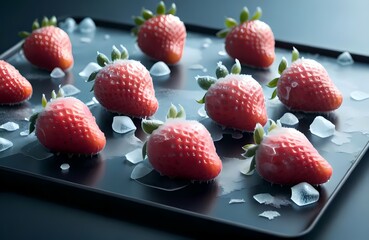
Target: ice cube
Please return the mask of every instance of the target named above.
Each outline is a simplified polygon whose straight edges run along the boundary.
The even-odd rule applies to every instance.
[[[229,204],[241,203],[245,203],[245,200],[243,199],[230,199]]]
[[[286,206],[290,204],[290,203],[291,202],[286,199],[285,198],[272,196],[271,194],[267,193],[261,193],[253,196],[254,199],[261,204],[263,204],[270,205],[274,207],[279,208],[282,206]]]
[[[89,17],[84,18],[81,22],[80,21],[78,28],[79,26],[79,30],[83,33],[90,33],[95,31],[96,30],[96,26],[94,21]]]
[[[131,162],[132,164],[136,164],[142,161],[143,161],[142,153],[142,149],[138,148],[139,149],[136,149],[130,152],[125,155],[127,161]]]
[[[0,124],[0,129],[2,129],[8,131],[14,131],[19,129],[19,125],[17,123],[13,122],[7,122],[5,123],[1,125]]]
[[[315,135],[322,138],[326,138],[331,136],[334,134],[335,130],[335,125],[328,120],[321,116],[317,116],[314,120],[310,126],[310,132]]]
[[[304,182],[298,184],[291,187],[291,200],[296,204],[299,206],[303,206],[311,204],[317,202],[319,199],[319,192],[312,186],[308,183]]]
[[[12,147],[13,145],[14,144],[10,141],[4,138],[1,138],[0,136],[0,152],[4,151]]]
[[[354,91],[350,93],[350,97],[354,100],[361,101],[369,98],[369,93],[364,92],[360,91]]]
[[[156,77],[161,77],[168,76],[171,72],[171,71],[167,64],[162,61],[159,61],[152,65],[149,72],[150,72],[151,76]]]
[[[200,107],[198,110],[198,114],[199,116],[204,118],[208,118],[208,116],[204,106]]]
[[[92,73],[96,71],[101,69],[101,65],[100,67],[96,62],[91,62],[87,64],[81,72],[79,72],[79,76],[88,78]]]
[[[153,167],[146,161],[144,161],[135,166],[135,167],[131,173],[130,179],[136,180],[145,176],[150,173],[153,169]]]
[[[137,129],[133,122],[131,118],[126,116],[116,116],[113,118],[112,129],[117,133],[123,134]]]
[[[73,32],[77,27],[76,21],[74,19],[69,17],[70,18],[66,18],[63,22],[60,22],[59,27],[65,31],[68,32]]]
[[[61,87],[62,91],[63,89],[64,95],[65,96],[70,96],[75,95],[81,92],[80,90],[73,85],[69,84],[67,84]]]
[[[350,65],[354,63],[353,59],[350,53],[346,51],[342,53],[337,57],[337,63],[343,66]]]
[[[276,217],[280,216],[280,213],[276,211],[264,211],[263,213],[259,214],[260,217],[264,217],[269,219],[270,220],[274,219]]]
[[[281,124],[289,126],[293,126],[299,123],[299,121],[297,117],[294,114],[287,112],[279,119]]]
[[[70,167],[71,166],[67,163],[64,163],[60,165],[60,169],[64,172],[65,172],[69,171]]]
[[[50,77],[54,79],[56,79],[63,78],[65,75],[64,71],[61,68],[57,67],[55,68],[54,68],[50,74]]]
[[[29,134],[29,129],[25,130],[20,132],[20,136],[28,136]]]

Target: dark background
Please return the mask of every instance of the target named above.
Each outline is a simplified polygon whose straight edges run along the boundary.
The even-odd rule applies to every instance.
[[[187,224],[180,219],[174,219],[172,226],[162,226],[158,217],[158,222],[145,221],[145,208],[136,214],[142,216],[142,223],[132,216],[126,217],[125,209],[117,204],[105,205],[104,199],[92,199],[84,204],[87,197],[66,191],[65,195],[58,192],[58,188],[52,192],[48,192],[47,187],[33,182],[26,190],[21,183],[11,182],[8,176],[0,175],[0,239],[159,239],[172,239],[197,236],[193,230],[179,231],[173,226],[180,224]],[[351,1],[337,0],[322,1],[318,0],[306,1],[281,0],[277,1],[245,1],[181,0],[176,2],[178,9],[177,15],[186,23],[221,29],[226,16],[237,18],[242,7],[246,5],[252,13],[259,5],[263,10],[262,20],[268,23],[273,29],[276,39],[296,43],[340,51],[347,51],[361,55],[369,56],[369,2],[362,0]],[[59,17],[68,16],[87,16],[122,23],[132,23],[132,16],[139,13],[142,7],[154,9],[158,1],[147,0],[123,1],[112,0],[100,1],[26,1],[15,0],[2,2],[0,10],[0,52],[3,52],[17,43],[21,39],[16,34],[22,30],[30,30],[33,19],[54,15]],[[369,155],[366,154],[335,199],[313,230],[301,239],[365,239],[369,234],[368,222],[369,206]],[[211,236],[211,229],[203,229],[202,232]],[[250,233],[249,237],[266,237]],[[368,79],[363,79],[363,84],[367,84]],[[241,237],[234,232],[235,237]],[[173,1],[167,1],[168,5]]]

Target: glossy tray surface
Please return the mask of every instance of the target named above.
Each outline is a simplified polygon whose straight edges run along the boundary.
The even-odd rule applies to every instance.
[[[34,135],[20,136],[20,132],[27,129],[29,123],[23,119],[29,118],[33,111],[40,108],[41,96],[44,92],[49,98],[51,90],[57,90],[59,85],[71,84],[82,91],[74,96],[86,103],[92,101],[91,83],[87,83],[79,74],[88,63],[95,62],[97,51],[110,55],[112,46],[122,44],[128,49],[131,59],[140,60],[149,70],[155,62],[142,54],[135,44],[135,39],[126,26],[97,21],[97,28],[95,32],[87,35],[76,31],[70,33],[75,61],[73,68],[61,79],[52,79],[48,73],[31,66],[24,58],[18,46],[0,56],[12,64],[32,83],[34,90],[32,98],[20,106],[0,107],[0,124],[10,121],[20,124],[20,129],[14,132],[0,131],[1,137],[11,140],[14,144],[12,148],[0,153],[0,168],[18,174],[26,174],[51,182],[55,182],[93,191],[97,194],[111,195],[122,199],[122,205],[126,201],[133,201],[171,212],[185,215],[198,219],[206,219],[208,223],[219,223],[247,230],[253,230],[278,236],[297,236],[307,233],[316,223],[361,158],[367,148],[369,127],[366,121],[369,117],[368,100],[358,101],[351,98],[350,94],[356,91],[369,92],[369,86],[365,83],[369,77],[369,69],[366,63],[357,63],[347,66],[340,66],[334,58],[320,55],[320,52],[300,52],[302,57],[316,59],[325,67],[333,80],[344,96],[343,105],[337,110],[324,116],[337,126],[334,136],[322,139],[310,133],[309,126],[317,115],[294,113],[299,119],[298,129],[303,132],[318,150],[330,163],[335,171],[329,182],[317,188],[320,193],[320,200],[316,203],[303,208],[293,204],[279,208],[260,204],[253,199],[254,194],[269,193],[275,196],[290,198],[290,188],[270,184],[263,180],[256,174],[249,176],[241,175],[240,170],[246,162],[241,160],[242,146],[252,141],[252,136],[248,133],[234,135],[225,134],[221,140],[215,142],[218,152],[222,159],[224,168],[219,177],[209,183],[194,183],[175,191],[166,191],[144,185],[143,181],[163,187],[181,185],[181,182],[171,181],[153,172],[140,182],[131,179],[130,175],[136,165],[127,161],[125,155],[130,152],[141,147],[147,136],[140,130],[140,119],[132,119],[137,127],[137,131],[124,134],[115,133],[111,127],[114,114],[106,111],[98,103],[89,107],[107,138],[107,146],[98,156],[88,159],[53,155],[40,145]],[[170,66],[171,72],[169,79],[163,80],[154,79],[155,88],[160,107],[154,118],[164,120],[166,112],[171,103],[180,104],[187,110],[187,119],[196,119],[211,127],[211,121],[197,114],[200,107],[196,102],[205,93],[197,85],[195,79],[196,75],[213,75],[217,64],[220,60],[229,68],[234,63],[224,52],[223,40],[210,35],[206,32],[192,31],[189,27],[183,59],[176,65]],[[265,87],[266,83],[278,75],[277,70],[278,64],[283,55],[290,60],[291,49],[276,48],[276,62],[267,70],[260,70],[243,67],[242,73],[251,74],[263,87],[266,97],[269,118],[277,120],[288,110],[277,100],[269,100],[272,90]],[[278,211],[280,216],[272,220],[260,217],[259,214],[268,210]],[[68,172],[62,172],[59,166],[63,163],[69,163],[71,167]],[[244,199],[244,203],[230,204],[230,199]]]

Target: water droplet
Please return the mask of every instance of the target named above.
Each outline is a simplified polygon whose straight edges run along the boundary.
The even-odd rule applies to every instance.
[[[114,131],[114,132],[122,134],[135,130],[136,130],[136,127],[133,122],[131,118],[126,116],[115,116],[113,119],[112,128]]]
[[[333,135],[335,131],[335,125],[328,120],[321,116],[317,116],[314,120],[310,126],[310,132],[315,135],[319,137],[324,138],[329,137]]]
[[[317,202],[319,199],[319,193],[314,187],[309,184],[305,182],[303,182],[291,187],[291,192],[292,192],[291,196],[291,200],[296,204],[299,206],[303,206],[311,204]]]
[[[17,123],[13,122],[7,122],[5,123],[1,125],[0,124],[0,129],[2,129],[8,131],[14,131],[19,129],[19,125]]]

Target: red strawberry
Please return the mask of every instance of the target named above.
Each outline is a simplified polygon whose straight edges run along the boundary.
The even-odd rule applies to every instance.
[[[259,7],[253,17],[249,20],[248,18],[249,14],[248,10],[245,6],[240,15],[240,24],[234,18],[226,18],[226,29],[222,30],[217,33],[217,37],[225,37],[225,49],[230,57],[237,59],[243,64],[246,65],[259,68],[267,68],[274,62],[275,56],[275,42],[274,35],[269,25],[262,21],[258,20],[261,16],[261,10]]]
[[[162,61],[168,64],[174,64],[180,61],[182,56],[186,37],[186,29],[184,24],[176,15],[175,17],[176,7],[174,3],[167,13],[163,2],[161,1],[158,6],[157,11],[157,15],[153,15],[151,11],[144,9],[141,16],[135,18],[135,22],[138,27],[136,30],[137,34],[137,42],[140,49],[148,56],[156,60]]]
[[[155,96],[155,92],[150,74],[146,67],[136,60],[127,60],[128,56],[127,50],[122,45],[123,51],[121,52],[113,45],[112,60],[111,62],[103,53],[98,53],[97,61],[103,68],[91,74],[89,81],[95,80],[93,89],[96,98],[100,103],[104,107],[111,112],[115,112],[133,117],[146,117],[151,116],[158,110],[158,102]]]
[[[260,176],[272,183],[287,185],[291,185],[306,182],[314,185],[326,183],[331,178],[332,172],[332,167],[319,153],[304,135],[299,131],[295,129],[278,126],[273,122],[268,134],[264,136],[264,131],[261,125],[256,125],[254,138],[255,144],[249,144],[244,147],[247,157],[253,156],[253,161],[251,166],[251,170],[255,167]]]
[[[99,128],[94,117],[87,106],[79,100],[73,97],[65,97],[55,98],[50,102],[48,103],[43,95],[43,103],[44,109],[39,113],[32,116],[30,120],[30,132],[34,131],[40,143],[53,152],[61,153],[94,155],[98,153],[104,149],[106,143],[106,139],[103,132]]]
[[[293,54],[293,63],[288,68],[286,58],[283,58],[279,68],[280,77],[275,79],[268,83],[268,87],[277,87],[271,98],[278,96],[279,100],[287,107],[292,110],[307,112],[328,112],[339,108],[342,103],[343,99],[342,95],[338,88],[336,87],[323,66],[315,60],[309,59],[299,59],[299,52],[294,47]]]
[[[22,32],[21,31],[20,35],[25,38],[23,46],[23,51],[25,56],[29,62],[38,67],[50,71],[57,67],[61,68],[62,70],[66,70],[72,67],[74,60],[72,52],[72,45],[69,37],[67,33],[58,27],[56,27],[56,18],[54,17],[50,19],[45,18],[43,19],[41,29],[37,20],[33,24],[32,29],[32,33]]]
[[[33,90],[32,86],[28,80],[22,76],[16,68],[10,64],[0,59],[0,104],[15,104],[23,102],[27,100],[32,96]]]
[[[171,178],[182,179],[194,181],[208,181],[217,177],[221,171],[222,167],[222,162],[217,154],[213,141],[209,132],[202,124],[197,121],[180,119],[169,119],[164,123],[158,121],[146,120],[142,122],[143,128],[147,133],[151,134],[145,145],[148,159],[152,166],[160,173]],[[174,115],[178,115],[175,110]]]
[[[236,63],[232,69],[232,74],[228,74],[228,70],[220,63],[218,64],[217,75],[218,79],[205,76],[197,77],[197,80],[201,87],[208,90],[203,99],[197,102],[201,103],[205,103],[205,109],[208,115],[212,120],[225,127],[251,132],[254,130],[256,123],[259,123],[263,125],[267,122],[267,113],[265,105],[265,101],[263,91],[261,85],[254,79],[250,75],[238,74],[241,71],[239,62],[237,60]]]

